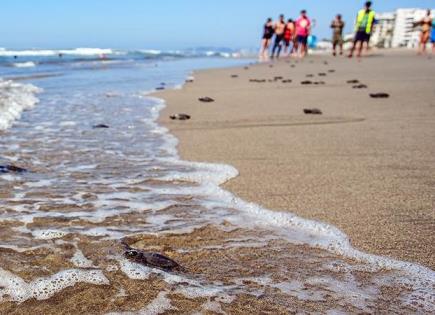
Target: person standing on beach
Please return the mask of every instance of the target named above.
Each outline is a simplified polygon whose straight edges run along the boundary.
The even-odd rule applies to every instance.
[[[435,18],[433,18],[432,21],[432,27],[431,36],[432,50],[432,54],[435,54]]]
[[[293,20],[291,19],[289,19],[286,25],[284,35],[284,41],[285,45],[284,52],[285,55],[291,55],[294,49],[294,43],[293,39],[295,31],[295,25]],[[290,50],[290,45],[292,45],[292,47]]]
[[[421,26],[421,31],[419,47],[418,54],[425,54],[426,50],[426,47],[429,40],[431,31],[432,23],[431,11],[432,10],[428,9],[425,17],[420,21],[416,23],[413,24],[416,26]]]
[[[308,48],[308,36],[310,35],[311,27],[311,22],[309,18],[307,17],[306,10],[302,10],[301,15],[296,22],[296,34],[297,38],[296,45],[296,51],[301,59],[302,58],[307,54]]]
[[[338,14],[331,24],[331,28],[333,29],[333,36],[332,40],[333,48],[333,56],[336,56],[336,49],[338,45],[340,49],[340,55],[343,55],[343,31],[345,24],[342,19],[342,15]]]
[[[268,55],[271,40],[274,34],[274,30],[273,23],[271,18],[268,18],[264,26],[264,28],[261,46],[260,55],[260,61],[267,61],[269,57],[269,53]]]
[[[275,52],[277,51],[276,57],[279,58],[279,56],[281,52],[282,47],[282,43],[284,39],[284,34],[286,26],[285,20],[283,14],[281,14],[278,21],[276,22],[274,26],[275,32],[275,40],[274,45],[272,51],[272,59],[275,58]]]
[[[356,33],[354,41],[348,58],[352,58],[355,50],[358,45],[358,51],[357,56],[361,58],[363,48],[365,43],[366,43],[368,51],[370,38],[372,33],[375,20],[375,12],[371,8],[372,4],[371,0],[365,3],[365,8],[359,11],[357,16],[357,20],[355,28]]]

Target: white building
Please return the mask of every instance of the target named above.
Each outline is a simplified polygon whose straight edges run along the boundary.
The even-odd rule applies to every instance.
[[[373,33],[371,37],[371,45],[383,48],[395,48],[402,47],[413,48],[417,47],[420,39],[421,30],[421,26],[415,26],[415,23],[421,21],[426,15],[427,9],[408,8],[410,9],[398,9],[394,12],[378,13],[376,15],[376,23],[374,26]],[[435,17],[435,9],[432,9],[432,17]]]
[[[392,43],[392,47],[405,47],[412,48],[417,47],[419,42],[421,29],[420,26],[414,27],[414,23],[421,21],[426,15],[427,9],[418,9],[413,8],[409,9],[398,9],[396,12],[394,32]],[[434,16],[435,10],[432,10],[432,16]]]
[[[372,36],[371,37],[371,41],[372,45],[382,48],[392,48],[393,35],[395,30],[396,13],[392,12],[385,13],[376,13],[376,23],[374,27]]]

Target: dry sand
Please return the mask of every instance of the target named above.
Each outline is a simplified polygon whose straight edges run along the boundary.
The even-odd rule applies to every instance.
[[[278,211],[289,211],[303,217],[330,223],[347,233],[355,247],[368,252],[420,263],[435,270],[435,60],[398,52],[374,54],[360,61],[322,56],[312,56],[303,61],[287,61],[251,66],[247,69],[237,68],[202,71],[195,73],[196,82],[186,84],[182,90],[169,90],[156,94],[167,101],[168,106],[162,113],[160,121],[180,139],[179,151],[183,159],[231,164],[240,171],[240,176],[225,184],[226,188],[245,199]],[[193,115],[191,121],[169,121],[168,115],[183,112]],[[322,116],[308,116],[303,114],[302,109],[315,107],[324,111]],[[346,80],[357,79],[368,85],[368,89],[354,89]],[[388,99],[370,99],[369,93],[386,92],[392,96]],[[325,85],[300,85],[302,80],[325,81]],[[215,103],[200,103],[197,98],[205,96],[215,98]],[[273,80],[277,75],[294,81],[288,83]],[[251,79],[267,79],[265,83],[248,82]],[[315,77],[306,78],[309,73]]]

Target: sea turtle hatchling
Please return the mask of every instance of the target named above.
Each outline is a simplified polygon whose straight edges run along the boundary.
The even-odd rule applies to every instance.
[[[127,243],[123,242],[121,243],[125,246],[124,257],[133,262],[147,266],[147,267],[156,268],[166,271],[186,271],[183,267],[173,260],[165,256],[158,253],[150,252],[146,252],[130,247]]]

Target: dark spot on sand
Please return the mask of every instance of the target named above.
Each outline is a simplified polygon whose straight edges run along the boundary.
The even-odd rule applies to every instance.
[[[290,79],[285,79],[287,80],[282,80],[282,83],[290,83],[293,81]]]
[[[297,66],[293,64],[289,67],[294,68]]]
[[[336,71],[333,69],[328,70],[329,73],[334,73]]]
[[[321,110],[316,108],[311,108],[313,109],[305,109],[303,110],[305,114],[317,115],[321,115],[323,114]]]
[[[367,85],[363,84],[361,84],[353,86],[354,89],[364,89],[368,88]]]
[[[282,80],[283,80],[283,77],[281,76],[275,76],[274,79],[275,81]]]
[[[27,170],[23,168],[13,165],[0,165],[0,174],[13,173],[23,173],[27,172]]]
[[[351,80],[348,80],[347,83],[350,84],[355,84],[359,83],[359,80],[355,79]]]
[[[318,73],[318,76],[322,76],[323,77],[327,75],[326,73]]]
[[[313,82],[308,80],[306,81],[302,81],[301,84],[304,85],[309,85],[313,84]]]
[[[104,124],[98,124],[96,125],[95,126],[94,124],[93,129],[105,129],[110,128],[108,125]]]
[[[125,249],[124,253],[124,257],[133,262],[144,265],[148,267],[157,268],[166,271],[186,271],[183,267],[176,262],[170,258],[158,253],[150,252],[145,252],[131,247],[127,244],[123,242]]]
[[[157,87],[156,90],[163,90],[166,88],[162,86],[159,87]]]
[[[249,70],[249,67],[245,66],[247,67],[244,67],[244,70]]]
[[[209,97],[202,97],[198,99],[200,102],[204,102],[208,103],[215,102],[215,100]]]
[[[187,114],[179,113],[180,114],[175,114],[170,116],[170,119],[175,120],[182,120],[182,121],[186,120],[190,120],[191,118],[191,116]]]
[[[385,93],[374,93],[370,94],[370,97],[375,98],[389,98],[390,96],[389,94]]]
[[[238,78],[239,76],[235,74],[231,75],[231,78]]]
[[[307,74],[306,76],[307,78],[311,78],[315,76],[312,74]]]

